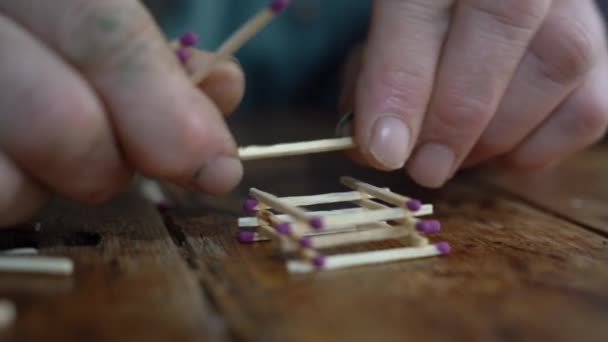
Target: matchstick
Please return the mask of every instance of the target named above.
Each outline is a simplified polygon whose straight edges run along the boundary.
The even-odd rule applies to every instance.
[[[294,234],[298,237],[302,236],[308,230],[300,225],[298,225],[298,222],[285,222],[279,219],[278,217],[268,210],[261,210],[257,212],[257,217],[260,224],[265,223],[273,227],[275,231],[279,234],[283,236],[293,236]]]
[[[211,68],[217,63],[231,56],[264,27],[278,14],[284,10],[289,4],[289,0],[272,0],[268,6],[253,17],[223,43],[210,60],[206,64],[199,67],[191,77],[192,81],[197,84],[203,80]]]
[[[321,249],[346,245],[394,239],[401,238],[410,234],[410,232],[402,227],[392,226],[382,223],[376,223],[363,226],[354,231],[335,234],[315,235],[310,237],[310,244],[312,248]],[[292,245],[287,247],[287,251],[291,251],[300,247]]]
[[[364,211],[360,212],[347,213],[339,215],[333,215],[325,218],[325,229],[333,229],[372,223],[382,221],[402,219],[406,217],[409,213],[403,208],[387,208],[385,209]]]
[[[254,188],[250,189],[250,195],[257,200],[274,209],[282,212],[291,216],[296,220],[308,224],[312,228],[316,230],[324,228],[323,220],[321,216],[315,216],[298,207],[285,203],[279,198],[273,195]]]
[[[353,191],[349,192],[331,193],[318,195],[300,196],[280,197],[276,197],[285,203],[294,206],[302,206],[324,204],[353,201],[360,199],[362,193],[358,191]],[[248,212],[254,212],[257,210],[261,209],[259,203],[254,199],[247,199],[243,205],[244,210]]]
[[[441,229],[441,225],[439,221],[435,220],[422,220],[414,217],[417,216],[421,216],[421,213],[425,207],[423,204],[418,211],[408,213],[408,215],[403,218],[403,224],[407,226],[408,225],[414,228],[419,232],[426,234],[433,234],[438,233]],[[358,202],[362,207],[375,210],[389,207],[380,203],[368,200],[362,200]]]
[[[17,315],[17,311],[16,307],[13,302],[6,299],[0,299],[0,330],[7,328],[13,324],[15,320]]]
[[[340,180],[342,184],[352,189],[364,192],[390,204],[401,207],[405,207],[414,212],[420,209],[421,205],[419,200],[409,198],[381,188],[357,180],[351,177],[341,177]]]
[[[167,209],[171,207],[171,203],[165,194],[158,182],[154,180],[142,177],[139,184],[139,191],[143,198],[147,200],[161,210]]]
[[[17,248],[4,250],[0,250],[0,255],[37,255],[38,253],[38,249],[34,248],[26,247],[22,248]]]
[[[62,257],[45,257],[37,256],[33,257],[19,256],[0,256],[0,272],[29,273],[42,273],[54,275],[71,275],[74,267],[71,259]]]
[[[326,256],[322,268],[324,270],[331,270],[373,264],[386,263],[394,261],[421,258],[448,254],[451,248],[445,241],[439,243],[422,247],[409,247],[367,252]],[[287,268],[290,273],[304,273],[311,272],[320,267],[313,265],[309,262],[293,260],[287,262]]]
[[[281,243],[281,248],[283,252],[296,250],[304,258],[308,260],[318,267],[322,266],[324,260],[324,256],[314,249],[311,243],[311,239],[302,235],[305,231],[302,226],[302,222],[289,223],[278,220],[274,214],[266,209],[262,211],[258,211],[259,225],[262,229],[266,230],[270,229],[270,226],[274,227]]]
[[[324,204],[344,202],[353,201],[361,199],[361,192],[357,191],[350,191],[348,192],[343,192],[329,193],[317,195],[298,196],[282,197],[281,196],[281,200],[292,205],[298,206],[302,206]]]
[[[403,219],[401,224],[405,226],[405,227],[410,233],[407,237],[407,243],[413,246],[417,246],[419,247],[429,245],[429,240],[425,237],[420,235],[420,233],[428,235],[429,234],[434,234],[439,232],[441,228],[440,222],[436,220],[421,220],[414,217],[421,211],[424,206],[424,204],[418,212],[411,213]],[[371,209],[387,208],[387,206],[383,204],[368,200],[359,201],[361,206]],[[411,229],[415,227],[415,231]]]
[[[346,209],[339,209],[331,211],[315,211],[309,212],[309,215],[322,216],[326,216],[339,215],[345,213],[359,212],[368,210],[364,208],[348,208]],[[238,219],[238,226],[242,228],[257,227],[258,222],[256,217],[242,217]],[[413,214],[413,216],[422,216],[429,215],[433,213],[433,206],[430,204],[426,204],[421,207],[421,209]],[[289,222],[294,222],[289,215],[280,214],[275,216],[282,221]],[[324,232],[310,232],[311,235],[326,233]],[[331,233],[332,229],[330,229],[325,232],[330,233]]]
[[[343,138],[327,139],[311,141],[288,143],[265,146],[251,146],[239,148],[239,156],[241,160],[250,160],[268,158],[282,157],[336,151],[351,149],[355,147],[354,140],[350,137],[345,137]]]

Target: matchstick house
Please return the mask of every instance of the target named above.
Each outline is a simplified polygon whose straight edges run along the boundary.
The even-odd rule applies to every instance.
[[[309,196],[286,197],[280,198],[254,188],[250,190],[251,198],[245,201],[244,210],[256,216],[240,218],[238,240],[243,243],[252,243],[271,240],[286,258],[288,272],[296,273],[336,269],[378,263],[443,255],[449,253],[450,247],[447,242],[430,243],[426,236],[440,231],[440,223],[435,220],[423,220],[418,217],[432,214],[433,210],[432,206],[387,190],[347,177],[342,177],[341,183],[353,191]],[[410,246],[405,247],[354,253],[327,255],[323,253],[324,249],[358,243],[387,240],[400,239]],[[304,206],[346,202],[355,204],[352,208],[323,211],[307,211]]]

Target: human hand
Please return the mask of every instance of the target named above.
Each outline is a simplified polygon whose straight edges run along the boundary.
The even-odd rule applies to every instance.
[[[375,0],[370,35],[362,50],[353,54],[347,66],[341,110],[355,109],[354,132],[360,150],[354,158],[383,170],[399,169],[404,165],[413,179],[425,187],[440,187],[460,168],[495,159],[515,169],[534,170],[549,167],[601,138],[608,124],[608,57],[605,31],[599,11],[592,0],[517,0],[505,1],[483,0]]]
[[[28,217],[44,204],[50,194],[58,193],[86,203],[99,203],[127,187],[134,171],[180,185],[212,193],[226,192],[237,184],[242,175],[242,166],[237,157],[236,145],[221,115],[232,111],[240,101],[244,90],[244,76],[239,66],[232,62],[223,62],[213,69],[198,89],[192,84],[151,17],[139,2],[123,0],[90,1],[84,0],[26,1],[0,1],[0,39],[4,47],[0,52],[0,83],[3,91],[0,95],[0,227],[16,223]],[[211,55],[198,52],[192,58],[205,59]]]

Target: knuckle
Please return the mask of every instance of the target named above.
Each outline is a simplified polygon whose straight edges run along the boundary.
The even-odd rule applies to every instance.
[[[463,4],[467,6],[483,16],[489,17],[493,21],[500,24],[502,26],[522,30],[530,31],[535,29],[544,17],[548,6],[548,1],[511,0],[507,1],[483,0],[462,0]]]
[[[132,173],[124,164],[120,158],[113,152],[106,135],[102,134],[98,134],[96,138],[88,140],[83,144],[83,148],[76,152],[71,159],[65,161],[63,167],[73,171],[66,171],[73,173],[74,180],[70,187],[75,196],[87,203],[94,204],[105,202],[127,187],[131,179]]]
[[[492,105],[481,99],[455,91],[453,91],[444,99],[442,99],[442,103],[434,113],[435,127],[444,134],[460,135],[472,132],[486,123],[493,114]]]
[[[77,19],[66,20],[61,32],[63,39],[59,40],[67,45],[64,51],[80,66],[86,69],[96,65],[106,63],[126,51],[130,51],[135,44],[141,49],[143,42],[140,38],[155,29],[153,21],[145,9],[136,1],[119,1],[115,0],[103,1],[89,1],[81,0],[75,1],[71,10],[67,11],[68,15]]]
[[[532,52],[540,62],[540,71],[543,76],[552,81],[561,84],[570,84],[575,82],[588,73],[594,64],[596,53],[596,46],[592,32],[588,30],[580,23],[574,20],[564,19],[566,20],[554,20],[547,22],[532,46]],[[540,39],[543,42],[537,43]]]
[[[524,172],[526,173],[540,171],[544,169],[549,163],[548,161],[541,159],[529,159],[525,158],[518,154],[515,154],[504,159],[503,162],[507,167],[515,171]]]
[[[430,82],[424,68],[385,68],[379,72],[378,84],[380,88],[386,95],[386,102],[388,106],[395,109],[399,113],[418,113],[424,110],[427,104],[430,93]]]
[[[596,97],[588,99],[588,101],[580,103],[578,107],[572,113],[567,113],[563,121],[561,122],[563,130],[567,132],[569,136],[583,138],[588,141],[594,142],[604,134],[608,125],[608,104],[602,99]]]
[[[95,101],[89,98],[78,88],[67,82],[61,87],[43,83],[36,85],[36,91],[21,90],[30,95],[28,101],[24,101],[18,116],[13,124],[14,132],[28,132],[28,134],[10,138],[12,150],[18,160],[34,173],[44,169],[42,178],[54,188],[87,203],[98,203],[108,198],[120,189],[130,177],[130,171],[125,167],[113,145],[113,139],[110,126],[101,110]]]
[[[153,144],[145,144],[132,145],[127,153],[131,163],[145,174],[152,177],[181,182],[191,180],[204,160],[216,151],[217,139],[211,127],[206,127],[197,123],[197,120],[181,120],[174,122],[177,126],[172,127],[165,135],[162,140],[171,142],[165,146]],[[171,146],[180,146],[177,150]]]
[[[498,139],[492,138],[488,138],[484,137],[477,142],[475,149],[478,154],[487,157],[495,156],[500,155],[510,150],[512,146],[507,142]]]
[[[70,87],[65,88],[55,87],[43,87],[38,91],[31,94],[29,99],[22,109],[23,116],[18,119],[20,126],[30,125],[30,129],[20,130],[24,132],[31,132],[20,141],[27,150],[43,164],[53,165],[59,162],[64,158],[71,158],[74,154],[88,145],[100,134],[102,125],[94,108],[81,96],[75,95],[75,92],[70,93]],[[64,100],[57,101],[58,97]]]

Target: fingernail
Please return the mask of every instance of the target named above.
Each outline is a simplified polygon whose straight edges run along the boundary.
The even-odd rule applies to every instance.
[[[243,168],[240,160],[234,157],[228,156],[221,156],[214,159],[207,161],[195,175],[195,181],[197,185],[202,191],[214,194],[219,194],[228,192],[238,185],[243,175]]]
[[[410,134],[409,129],[402,120],[390,115],[386,115],[378,119],[375,124],[373,129],[370,148],[371,154],[376,161],[387,169],[392,170],[402,168],[407,157]]]
[[[444,184],[451,175],[451,171],[455,160],[455,156],[451,149],[442,144],[432,143],[427,143],[420,148],[414,156],[408,169],[411,176],[421,185],[429,187],[439,187]]]

